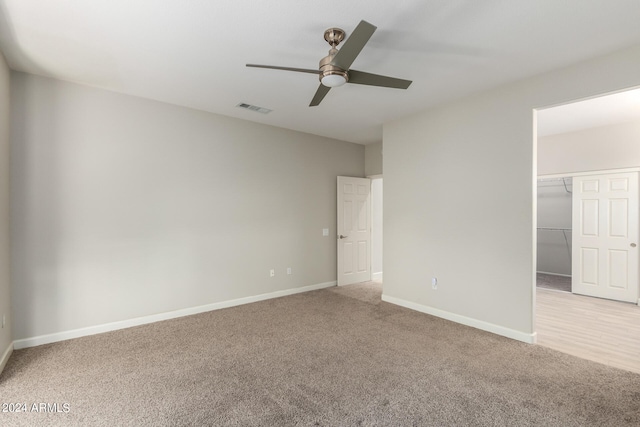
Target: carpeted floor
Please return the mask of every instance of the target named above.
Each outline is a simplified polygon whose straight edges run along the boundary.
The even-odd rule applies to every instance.
[[[56,403],[62,412],[48,413],[0,413],[1,426],[220,426],[600,426],[636,426],[640,424],[640,376],[533,345],[528,345],[379,301],[380,285],[366,284],[315,291],[14,352],[0,379],[1,403],[26,403],[29,410],[33,403]]]
[[[571,292],[571,277],[560,276],[542,273],[537,273],[536,278],[536,283],[537,287],[548,289],[566,292]]]

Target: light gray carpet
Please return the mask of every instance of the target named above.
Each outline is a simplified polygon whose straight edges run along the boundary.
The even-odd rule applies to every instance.
[[[536,278],[536,283],[537,287],[548,289],[566,292],[571,292],[571,277],[560,276],[542,273],[537,273]]]
[[[277,426],[639,426],[640,422],[640,375],[583,360],[542,347],[518,342],[379,301],[381,286],[368,284],[321,290],[23,350],[15,351],[0,379],[1,402],[49,403],[70,404],[69,413],[0,413],[0,426],[182,426],[186,425]]]

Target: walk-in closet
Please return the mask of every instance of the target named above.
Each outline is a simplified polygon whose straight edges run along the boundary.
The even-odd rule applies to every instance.
[[[572,238],[572,177],[561,177],[559,178],[539,178],[537,184],[537,286],[563,291],[571,292]]]

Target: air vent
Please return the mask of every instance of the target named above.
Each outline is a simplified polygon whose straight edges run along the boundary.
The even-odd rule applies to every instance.
[[[253,105],[244,103],[240,103],[236,105],[236,107],[245,109],[249,110],[263,114],[267,114],[271,112],[272,110],[266,108]]]

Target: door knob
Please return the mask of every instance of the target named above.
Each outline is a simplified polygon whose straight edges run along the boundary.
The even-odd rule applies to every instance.
[[[636,247],[636,243],[631,243],[630,246],[634,248]]]
[[[343,239],[348,237],[349,236],[339,235],[339,239]]]

